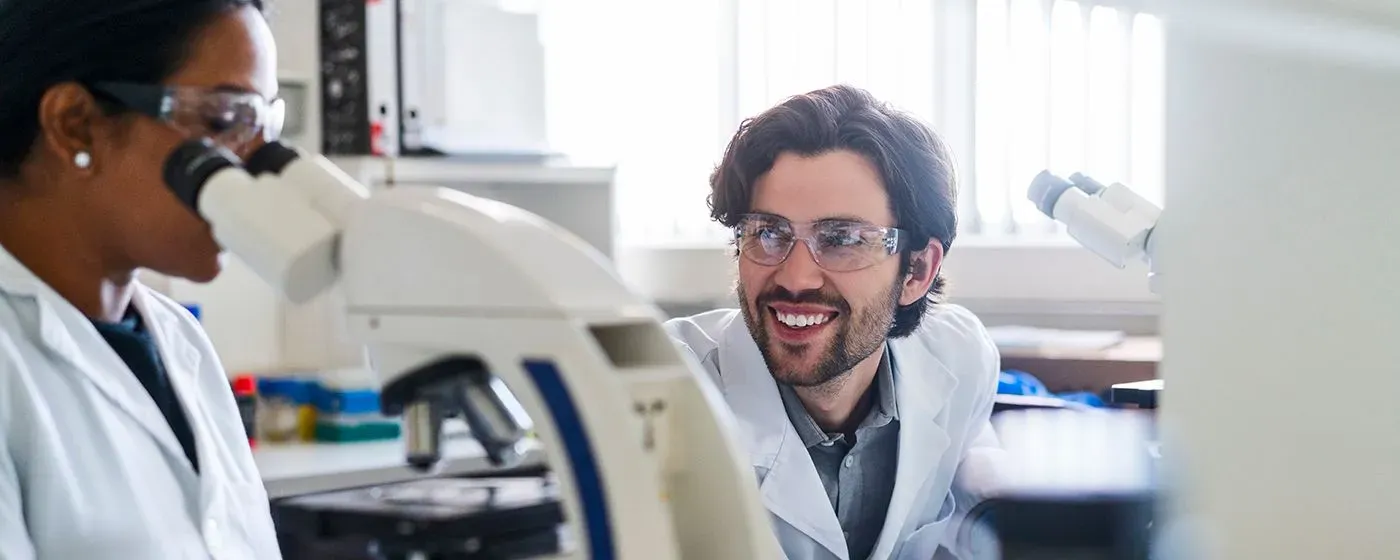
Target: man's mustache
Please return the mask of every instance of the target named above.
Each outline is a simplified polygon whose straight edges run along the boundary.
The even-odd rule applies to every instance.
[[[756,300],[756,304],[762,308],[774,303],[786,303],[798,305],[805,304],[820,305],[833,308],[844,314],[849,314],[849,304],[842,298],[833,294],[824,293],[820,290],[808,290],[796,293],[781,287],[774,287],[760,295]]]

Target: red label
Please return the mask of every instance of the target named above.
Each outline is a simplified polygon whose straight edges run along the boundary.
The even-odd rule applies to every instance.
[[[383,138],[384,128],[382,122],[374,122],[370,124],[371,150],[372,155],[380,156],[384,155],[383,142]]]

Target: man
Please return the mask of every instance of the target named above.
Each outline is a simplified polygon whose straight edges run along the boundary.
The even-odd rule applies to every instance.
[[[1000,357],[980,322],[964,308],[939,302],[944,284],[938,272],[956,232],[955,188],[950,157],[942,142],[925,126],[853,87],[837,86],[797,96],[743,124],[711,179],[711,216],[736,232],[739,310],[721,310],[667,322],[669,333],[692,351],[717,384],[737,416],[782,548],[791,559],[933,558],[940,548],[955,550],[960,517],[972,503],[952,491],[970,475],[989,470],[998,450],[989,422]]]

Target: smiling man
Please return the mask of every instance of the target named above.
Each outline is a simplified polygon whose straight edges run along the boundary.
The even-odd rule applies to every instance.
[[[999,356],[979,320],[961,307],[940,302],[944,283],[938,272],[956,233],[955,185],[949,151],[926,126],[855,88],[836,86],[792,98],[747,122],[737,131],[712,179],[711,216],[733,230],[738,256],[738,310],[721,310],[668,322],[669,333],[690,349],[718,385],[738,419],[780,542],[790,559],[933,558],[940,548],[956,552],[957,521],[972,503],[960,490],[965,480],[992,468],[998,449],[989,421],[999,366]]]

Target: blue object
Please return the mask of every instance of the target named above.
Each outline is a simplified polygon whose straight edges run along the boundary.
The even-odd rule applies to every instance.
[[[312,398],[315,408],[320,412],[328,414],[375,414],[380,413],[380,395],[378,391],[368,389],[350,390],[344,390],[332,389],[317,385]]]
[[[258,393],[265,397],[284,397],[296,405],[312,404],[318,387],[314,380],[293,378],[259,378],[257,387]]]
[[[523,366],[532,377],[541,396],[551,412],[556,430],[561,437],[572,468],[581,503],[590,546],[589,557],[598,560],[613,560],[616,556],[609,519],[608,506],[592,448],[576,406],[556,367],[551,362],[539,361],[524,361]]]
[[[197,304],[188,304],[182,304],[193,316],[197,321],[201,321],[201,307]]]
[[[1079,403],[1097,408],[1105,408],[1107,405],[1103,399],[1098,395],[1090,392],[1075,392],[1073,393],[1067,393],[1056,395],[1059,399]]]
[[[1038,378],[1026,372],[1017,370],[1005,370],[1000,373],[999,377],[998,394],[1057,398],[1065,401],[1077,403],[1098,408],[1103,408],[1108,406],[1099,395],[1087,392],[1073,392],[1057,394],[1052,393]]]
[[[1048,389],[1039,379],[1028,373],[1017,370],[1007,370],[1000,372],[998,393],[1015,395],[1047,397],[1052,395]]]

